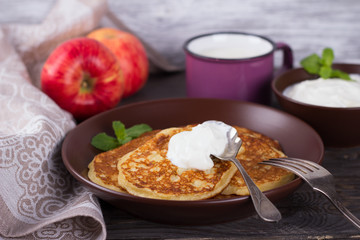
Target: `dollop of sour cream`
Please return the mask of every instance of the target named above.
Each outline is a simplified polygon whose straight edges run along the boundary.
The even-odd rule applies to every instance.
[[[351,79],[356,81],[347,81],[340,79],[324,79],[320,78],[315,80],[308,80],[297,83],[292,85],[288,87],[284,90],[283,94],[288,97],[303,103],[328,107],[360,107],[360,75],[356,74],[350,74]]]
[[[175,165],[181,168],[190,169],[206,170],[212,168],[214,164],[209,154],[219,155],[223,154],[228,145],[227,133],[230,131],[232,127],[220,121],[210,120],[196,126],[190,131],[183,131],[171,137],[168,147],[167,158]]]

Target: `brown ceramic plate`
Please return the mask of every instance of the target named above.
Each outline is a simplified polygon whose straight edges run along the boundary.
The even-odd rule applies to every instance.
[[[132,214],[152,221],[175,224],[204,224],[224,222],[248,216],[254,212],[250,196],[241,196],[222,199],[214,199],[195,201],[178,201],[149,199],[116,192],[100,186],[90,181],[87,176],[87,165],[99,151],[92,147],[90,143],[93,136],[101,132],[112,134],[112,121],[119,120],[129,127],[135,124],[146,123],[156,129],[160,129],[211,120],[219,120],[231,125],[236,125],[246,127],[264,134],[279,141],[288,156],[302,158],[321,163],[324,152],[323,142],[317,133],[306,123],[291,115],[272,108],[256,104],[231,100],[182,98],[151,101],[126,105],[95,116],[81,123],[66,136],[62,146],[62,155],[64,163],[71,174],[100,198]],[[301,183],[300,178],[276,189],[264,193],[274,202],[285,197],[294,191]]]

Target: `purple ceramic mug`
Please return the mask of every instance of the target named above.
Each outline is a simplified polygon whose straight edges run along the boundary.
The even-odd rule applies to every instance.
[[[186,80],[187,94],[189,97],[212,98],[221,98],[248,101],[266,104],[270,104],[271,94],[271,90],[270,83],[274,76],[274,51],[281,50],[283,54],[283,66],[278,70],[279,72],[293,67],[293,57],[291,48],[286,43],[275,43],[265,37],[252,34],[237,32],[218,32],[197,36],[188,40],[185,44],[184,48],[186,55]]]

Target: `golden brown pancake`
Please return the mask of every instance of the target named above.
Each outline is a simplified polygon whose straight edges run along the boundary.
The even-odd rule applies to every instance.
[[[262,192],[268,190],[278,187],[287,183],[294,178],[294,174],[285,170],[271,166],[259,164],[257,163],[270,158],[285,157],[285,155],[282,151],[278,142],[268,137],[245,128],[236,127],[239,136],[243,142],[241,149],[237,155],[237,158],[243,166],[249,175]],[[239,171],[237,172],[232,179],[227,187],[223,190],[222,194],[227,195],[233,194],[240,195],[248,195],[249,192],[243,179]]]
[[[100,185],[121,192],[125,192],[144,197],[180,200],[193,200],[211,198],[227,198],[233,195],[249,195],[248,190],[240,173],[232,163],[223,161],[216,161],[214,168],[206,171],[179,168],[166,159],[167,148],[170,137],[181,131],[188,131],[196,125],[190,125],[185,127],[165,129],[161,132],[157,130],[143,134],[143,135],[116,149],[97,155],[89,165],[89,179]],[[288,182],[295,178],[293,174],[285,170],[271,166],[258,164],[257,163],[269,158],[286,156],[281,150],[280,144],[275,140],[261,134],[245,128],[235,127],[243,143],[237,157],[255,183],[263,191],[275,188]]]
[[[139,137],[119,147],[109,151],[101,153],[95,156],[92,162],[88,166],[89,169],[88,176],[90,180],[104,187],[120,192],[126,192],[118,183],[118,174],[117,163],[119,158],[130,152],[134,150],[152,138],[159,130],[152,130],[154,131],[144,133]]]
[[[206,171],[180,168],[172,164],[170,160],[166,158],[168,143],[171,137],[179,132],[192,130],[193,125],[179,128],[169,128],[157,133],[155,137],[148,141],[132,152],[128,153],[120,159],[118,163],[119,177],[119,185],[125,189],[130,193],[137,196],[160,199],[179,200],[197,200],[210,198],[220,193],[226,187],[237,170],[234,164],[224,161],[218,161],[214,163],[214,167]]]

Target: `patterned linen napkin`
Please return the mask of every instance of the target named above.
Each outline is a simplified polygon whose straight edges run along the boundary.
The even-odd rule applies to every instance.
[[[106,0],[58,0],[51,11],[41,24],[9,24],[0,26],[0,238],[39,239],[106,239],[105,225],[100,206],[96,197],[76,181],[67,171],[62,162],[60,152],[62,141],[67,132],[76,126],[70,114],[59,108],[52,100],[39,90],[41,68],[51,51],[60,43],[71,38],[84,35],[99,26],[100,20],[108,14],[107,4]],[[150,46],[145,46],[150,53],[149,58],[166,70],[176,70],[173,66],[167,64]],[[109,15],[116,26],[127,28],[113,15]]]

